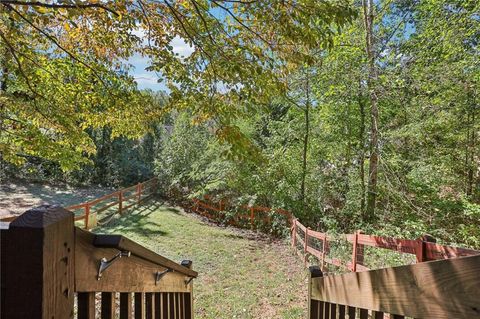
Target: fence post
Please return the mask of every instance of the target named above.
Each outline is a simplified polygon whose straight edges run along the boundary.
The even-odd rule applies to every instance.
[[[351,271],[356,272],[357,258],[358,240],[358,232],[355,232],[353,236],[353,245],[352,256],[352,260]]]
[[[44,319],[59,318],[73,318],[74,292],[74,214],[60,207],[44,205],[28,211],[21,215],[10,224],[9,229],[1,230],[2,247],[1,252],[1,318],[40,318]]]
[[[137,204],[140,204],[141,198],[141,185],[142,187],[141,183],[138,183],[136,188],[137,190]]]
[[[296,248],[296,232],[297,224],[296,224],[297,222],[295,218],[293,219],[292,220],[292,247],[295,248]]]
[[[304,245],[304,263],[306,266],[307,262],[307,255],[308,239],[308,230],[311,228],[307,227],[309,228],[305,228]]]
[[[436,239],[433,236],[426,234],[417,239],[415,250],[415,251],[417,262],[417,263],[421,262],[428,261],[427,255],[426,252],[426,243],[430,242],[431,243],[436,243]]]
[[[118,208],[119,214],[122,214],[123,206],[123,197],[122,190],[120,190],[118,194],[118,202],[119,206]]]
[[[321,270],[324,271],[325,269],[326,262],[325,261],[326,254],[328,253],[328,245],[327,236],[325,233],[322,242],[322,251],[321,266]]]
[[[313,283],[312,279],[314,278],[323,277],[323,274],[321,269],[317,266],[310,266],[308,270],[309,270],[308,286],[308,314],[307,312],[308,319],[312,319],[323,318],[323,313],[321,314],[319,313],[320,311],[318,304],[320,301],[314,300],[310,297],[312,297],[312,287]]]
[[[253,230],[254,226],[254,208],[252,207],[250,207],[250,219],[251,227]]]
[[[85,229],[87,229],[88,231],[89,225],[89,219],[90,211],[90,207],[89,203],[86,203],[85,208]]]

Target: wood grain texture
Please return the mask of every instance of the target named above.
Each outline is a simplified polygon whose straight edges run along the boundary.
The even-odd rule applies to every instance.
[[[74,258],[73,213],[60,207],[44,205],[26,212],[10,223],[9,229],[2,229],[1,258],[2,262],[1,291],[1,318],[73,318],[74,290]]]
[[[418,264],[370,271],[318,278],[312,278],[312,298],[315,299],[383,312],[397,314],[417,318],[480,318],[480,275],[480,256],[473,256],[447,260],[427,262]]]
[[[130,251],[132,255],[134,255],[149,261],[183,274],[188,276],[197,277],[198,273],[192,270],[182,266],[168,259],[121,235],[95,235],[93,243],[94,247],[109,248],[114,248],[125,251]]]
[[[100,248],[93,245],[95,235],[75,227],[75,236],[76,240],[75,251],[75,283],[76,291],[81,292],[89,292],[93,291],[102,292],[190,292],[193,284],[185,285],[186,276],[178,272],[170,272],[163,276],[157,284],[155,284],[155,273],[164,271],[166,268],[137,256],[123,257],[115,261],[107,270],[103,272],[101,280],[97,280],[97,276],[99,261],[104,257],[109,259],[118,253],[118,249],[112,248]],[[184,269],[191,270],[177,264]]]

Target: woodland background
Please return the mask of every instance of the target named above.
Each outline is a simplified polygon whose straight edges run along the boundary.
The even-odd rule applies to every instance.
[[[2,183],[12,179],[80,185],[126,186],[158,175],[164,196],[179,200],[208,194],[239,205],[245,203],[287,209],[313,228],[333,232],[351,232],[357,229],[376,234],[415,238],[427,232],[443,241],[480,248],[480,150],[479,146],[480,32],[480,4],[472,0],[345,1],[331,7],[308,1],[302,4],[315,6],[313,10],[295,11],[295,6],[283,8],[280,1],[246,3],[203,1],[165,3],[159,8],[147,1],[110,3],[113,13],[124,11],[121,19],[104,9],[100,12],[80,7],[75,1],[65,2],[70,8],[19,5],[12,1],[2,1],[0,16],[1,56],[1,121]],[[140,91],[128,74],[124,59],[143,44],[142,53],[153,58],[151,68],[166,77],[169,88],[164,92]],[[178,57],[167,48],[173,36],[180,36],[196,48],[191,57]],[[129,33],[140,25],[152,32],[153,47]],[[171,24],[168,28],[153,19],[158,9]],[[82,35],[89,22],[97,28],[88,39]],[[112,35],[123,29],[122,40]],[[278,38],[293,45],[282,47]],[[311,18],[321,16],[320,22]]]

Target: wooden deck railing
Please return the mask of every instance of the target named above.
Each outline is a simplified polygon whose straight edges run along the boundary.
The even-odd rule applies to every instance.
[[[154,194],[157,186],[157,178],[153,178],[144,182],[119,190],[115,192],[87,202],[67,207],[68,210],[75,212],[75,221],[84,220],[84,228],[88,229],[93,227],[103,220],[108,220],[116,214],[121,214],[126,210],[134,205],[139,204]],[[108,216],[100,219],[99,214],[107,210],[110,209]]]
[[[407,317],[412,318],[458,319],[463,318],[480,318],[480,256],[471,256],[438,261],[434,261],[411,265],[340,275],[323,277],[321,270],[317,267],[310,267],[308,314],[310,319],[352,319],[356,318],[365,319],[371,318],[380,319],[384,318],[399,319]]]
[[[74,213],[58,207],[46,206],[28,211],[10,223],[8,229],[1,229],[1,318],[41,318],[45,319],[60,318],[115,318],[126,319],[135,318],[188,319],[193,318],[192,279],[198,275],[191,268],[191,262],[185,261],[179,264],[159,255],[124,237],[115,235],[96,235],[74,226]]]

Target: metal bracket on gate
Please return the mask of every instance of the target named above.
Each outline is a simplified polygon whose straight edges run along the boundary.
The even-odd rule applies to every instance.
[[[188,286],[188,284],[195,278],[193,277],[189,277],[189,279],[185,280],[185,285]]]
[[[129,251],[119,251],[116,255],[109,260],[108,261],[105,257],[100,260],[100,263],[97,276],[97,280],[100,280],[102,276],[102,273],[108,268],[118,259],[122,257],[129,257],[131,256],[131,252]]]
[[[155,280],[155,285],[157,285],[157,284],[161,279],[161,278],[169,272],[173,272],[173,270],[171,269],[167,269],[161,272],[157,271],[156,273]]]

